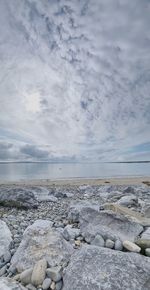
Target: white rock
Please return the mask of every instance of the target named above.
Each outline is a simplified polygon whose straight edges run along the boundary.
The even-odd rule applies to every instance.
[[[74,250],[70,243],[65,240],[62,236],[56,229],[52,228],[52,223],[47,220],[38,220],[32,225],[27,228],[24,233],[23,238],[16,252],[11,260],[11,264],[17,268],[18,272],[22,272],[22,271],[35,265],[36,262],[44,258],[45,258],[50,266],[54,266],[59,264],[63,261],[68,261],[70,257]]]
[[[131,252],[139,253],[141,250],[141,248],[134,243],[126,240],[126,241],[123,242],[123,244],[124,248]]]
[[[10,245],[12,241],[12,235],[6,223],[0,220],[0,257],[6,254],[8,251],[10,247]]]
[[[47,265],[47,261],[44,259],[42,259],[38,261],[35,265],[33,269],[32,275],[31,278],[31,283],[35,286],[43,285],[42,284],[45,278],[46,274]]]

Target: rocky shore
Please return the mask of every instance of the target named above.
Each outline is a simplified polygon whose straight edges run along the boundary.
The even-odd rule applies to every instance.
[[[137,185],[113,185],[109,184],[101,185],[91,185],[54,184],[41,186],[37,185],[10,185],[0,184],[0,289],[3,290],[71,290],[115,290],[150,290],[150,188],[149,184],[141,184]]]

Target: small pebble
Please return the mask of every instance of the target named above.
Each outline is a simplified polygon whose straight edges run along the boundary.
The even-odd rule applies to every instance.
[[[56,286],[55,282],[53,281],[51,284],[51,290],[55,290],[56,289],[55,285]]]

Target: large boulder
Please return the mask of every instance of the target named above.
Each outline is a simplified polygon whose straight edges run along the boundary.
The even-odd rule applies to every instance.
[[[45,220],[38,220],[26,229],[23,235],[22,241],[19,247],[13,257],[11,261],[12,265],[16,267],[19,272],[31,267],[38,261],[45,258],[50,266],[55,266],[61,263],[69,260],[71,254],[72,254],[73,250],[72,246],[65,240],[59,232],[52,227],[52,222]]]
[[[6,251],[7,253],[9,249],[12,241],[12,235],[6,223],[5,222],[0,220],[0,258],[5,255]]]
[[[83,236],[90,241],[91,238],[91,240],[98,234],[100,234],[105,239],[119,240],[123,241],[125,240],[134,241],[139,234],[143,231],[143,227],[140,225],[136,223],[131,221],[126,217],[124,216],[111,211],[101,211],[99,212],[93,209],[85,208],[81,210],[80,217],[80,229]]]
[[[128,206],[126,207],[130,206],[134,206],[138,204],[138,198],[134,195],[128,195],[121,197],[117,202],[117,204],[123,205],[124,206]]]
[[[94,209],[98,211],[99,211],[99,204],[98,202],[86,201],[78,201],[71,203],[71,204],[69,208],[68,215],[68,217],[69,221],[74,222],[79,222],[79,217],[82,210],[82,209],[86,208],[87,210],[90,209]]]
[[[12,187],[0,187],[0,205],[14,207],[26,209],[35,208],[37,208],[38,204],[37,200],[32,190],[26,188]]]
[[[63,279],[64,283],[63,290],[74,290],[78,289],[83,290],[121,290],[150,290],[150,279],[149,275],[150,271],[150,259],[141,255],[133,253],[128,253],[110,250],[111,249],[102,248],[94,246],[83,246],[81,250],[75,253],[72,257],[68,267],[67,268]]]
[[[25,288],[23,286],[16,282],[11,280],[12,279],[4,278],[0,278],[0,290],[25,290]]]

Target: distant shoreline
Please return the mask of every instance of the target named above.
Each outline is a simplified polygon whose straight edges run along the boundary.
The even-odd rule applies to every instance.
[[[121,177],[113,178],[115,177],[109,178],[75,178],[55,179],[32,179],[26,180],[12,181],[0,180],[0,185],[4,185],[29,186],[50,186],[54,185],[58,186],[62,186],[91,185],[138,185],[143,183],[144,184],[150,185],[150,176],[140,177],[142,176],[138,177]]]
[[[65,161],[67,162],[63,161],[0,161],[0,164],[34,164],[39,163],[37,164],[41,163],[56,164],[107,164],[105,163],[110,164],[118,164],[122,163],[120,164],[141,163],[150,163],[150,160],[146,161],[111,161],[95,162],[97,161],[93,162],[87,161],[88,162],[84,161],[83,162],[81,161],[76,162],[70,161]]]

